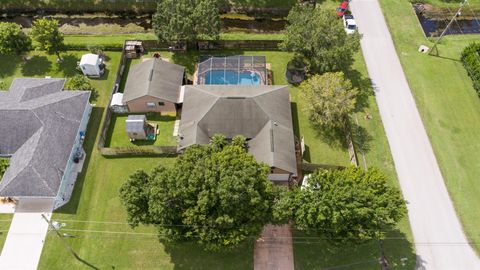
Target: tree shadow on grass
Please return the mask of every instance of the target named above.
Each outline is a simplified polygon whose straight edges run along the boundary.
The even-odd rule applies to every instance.
[[[58,64],[58,69],[62,72],[65,77],[71,77],[78,74],[82,74],[77,69],[77,62],[79,61],[78,57],[72,54],[63,54],[62,57],[63,61],[59,63]]]
[[[0,79],[6,77],[14,75],[18,63],[21,62],[21,57],[19,56],[4,55],[0,55]]]
[[[22,64],[21,71],[22,75],[25,76],[41,76],[41,75],[45,76],[50,70],[51,72],[52,64],[46,56],[40,56],[36,55],[32,57],[29,60]]]
[[[346,269],[353,270],[361,270],[380,269],[379,260],[381,252],[380,249],[380,241],[376,240],[372,240],[359,244],[355,244],[349,243],[341,245],[334,245],[325,240],[313,235],[309,235],[296,231],[294,234],[294,247],[295,269],[304,270]],[[391,269],[414,269],[416,256],[412,245],[406,238],[405,234],[397,230],[394,230],[387,233],[384,243],[384,253]]]
[[[200,270],[204,269],[213,270],[217,269],[220,270],[253,269],[253,249],[254,243],[250,241],[250,242],[243,244],[234,250],[230,251],[218,252],[206,251],[198,244],[191,242],[162,242],[166,252],[169,254],[175,270]]]
[[[372,86],[372,82],[370,78],[366,77],[361,73],[359,71],[350,69],[345,73],[346,77],[352,82],[352,85],[358,89],[359,93],[357,97],[355,111],[363,111],[364,109],[369,107],[369,100],[370,96],[375,95]]]
[[[364,151],[362,152],[367,153],[370,151],[371,147],[371,143],[373,139],[373,137],[368,133],[367,129],[355,123],[351,123],[352,138],[355,149],[357,149],[357,154],[360,154],[359,151]]]
[[[77,211],[81,196],[82,191],[85,184],[86,174],[90,165],[96,166],[90,163],[92,157],[97,136],[100,125],[105,107],[93,107],[89,123],[87,129],[86,138],[83,146],[86,153],[84,164],[81,174],[78,175],[72,195],[68,203],[64,206],[56,210],[55,212],[60,213],[71,214],[75,214]]]

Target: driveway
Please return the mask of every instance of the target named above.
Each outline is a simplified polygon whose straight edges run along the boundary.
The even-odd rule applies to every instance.
[[[12,220],[8,234],[0,256],[0,269],[19,269],[24,270],[37,269],[44,243],[45,238],[48,231],[48,223],[41,217],[42,212],[50,219],[53,206],[53,200],[35,199],[26,199],[19,202]]]
[[[376,92],[376,98],[391,150],[403,194],[408,203],[409,218],[414,238],[417,257],[417,269],[453,270],[462,269],[480,269],[480,261],[469,244],[457,217],[445,185],[430,143],[397,55],[379,4],[376,0],[352,0],[351,9],[356,19],[360,31],[363,35],[361,44],[370,77]]]
[[[291,225],[285,225],[277,226],[269,224],[264,227],[261,237],[256,242],[254,248],[254,270],[294,270],[293,242],[292,237]]]

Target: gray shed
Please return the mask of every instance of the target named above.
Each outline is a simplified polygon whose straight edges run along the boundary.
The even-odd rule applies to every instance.
[[[126,124],[126,130],[127,134],[131,141],[132,140],[146,140],[147,138],[147,132],[148,128],[147,124],[146,117],[145,115],[130,115],[127,117]]]

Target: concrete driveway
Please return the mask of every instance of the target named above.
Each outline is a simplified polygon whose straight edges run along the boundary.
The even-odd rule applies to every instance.
[[[53,208],[53,199],[26,199],[19,201],[13,218],[10,227],[7,237],[0,256],[0,269],[8,270],[13,269],[29,270],[37,269],[44,243],[45,238],[48,231],[48,223],[42,218],[41,214],[44,213],[49,219]]]
[[[411,92],[397,55],[379,4],[376,0],[352,0],[350,7],[356,19],[359,30],[363,35],[361,45],[367,66],[376,94],[376,98],[389,142],[403,194],[408,203],[409,218],[414,238],[417,257],[417,269],[447,270],[468,269],[480,269],[480,261],[466,238],[447,191],[438,165]]]

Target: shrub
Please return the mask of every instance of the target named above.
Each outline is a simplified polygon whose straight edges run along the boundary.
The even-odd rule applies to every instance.
[[[65,90],[74,90],[91,91],[90,101],[94,101],[98,98],[98,94],[96,90],[89,79],[85,76],[78,74],[68,79],[65,85]]]
[[[469,75],[473,82],[473,85],[478,94],[480,95],[480,42],[475,42],[477,43],[472,43],[464,49],[461,55],[461,60]]]

